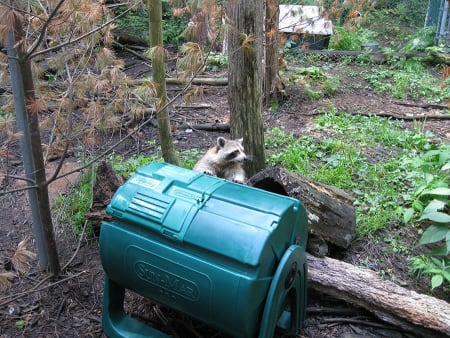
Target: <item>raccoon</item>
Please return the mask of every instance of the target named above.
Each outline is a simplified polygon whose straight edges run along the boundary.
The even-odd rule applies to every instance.
[[[246,180],[246,175],[242,165],[244,161],[248,160],[248,158],[244,151],[242,144],[243,139],[232,140],[228,140],[223,137],[217,137],[217,144],[209,149],[206,153],[196,164],[192,170],[200,172],[210,175],[215,176],[239,183],[244,184]]]

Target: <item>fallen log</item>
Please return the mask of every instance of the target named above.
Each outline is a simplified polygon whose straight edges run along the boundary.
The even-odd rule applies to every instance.
[[[191,125],[187,123],[182,123],[181,128],[196,130],[210,131],[229,132],[230,132],[230,128],[229,124],[217,123],[203,124],[199,124]]]
[[[308,212],[308,218],[310,234],[321,236],[327,242],[342,248],[346,248],[350,245],[353,238],[356,224],[356,218],[355,209],[353,206],[353,198],[346,192],[338,188],[312,181],[298,174],[275,167],[270,167],[258,173],[249,179],[248,184],[258,188],[298,199],[304,204]]]
[[[397,101],[393,101],[394,104],[399,105],[410,107],[418,107],[424,109],[437,109],[446,110],[448,109],[448,105],[433,103],[421,103],[409,102]],[[442,116],[446,116],[448,115],[444,115]]]
[[[366,55],[373,58],[377,63],[383,63],[387,61],[389,57],[398,57],[407,59],[414,58],[418,58],[424,62],[434,65],[450,64],[450,58],[447,54],[441,53],[432,52],[428,53],[418,52],[406,52],[386,53],[375,49],[371,51],[366,49],[358,51],[325,50],[315,50],[309,49],[302,52],[308,54],[317,54],[323,56],[327,56],[333,58],[339,58],[351,56],[352,57],[356,57],[362,55]]]
[[[201,85],[220,86],[224,86],[228,85],[228,78],[222,77],[218,78],[212,77],[197,77],[193,79],[192,84],[197,85]],[[169,84],[185,85],[190,79],[184,80],[185,79],[173,78],[166,78],[166,83]]]
[[[373,116],[390,118],[398,120],[410,121],[414,121],[416,120],[420,121],[441,120],[450,120],[450,115],[439,114],[417,113],[408,115],[402,114],[393,113],[385,112],[374,113],[358,111],[345,111],[345,114],[353,115],[358,116],[364,116],[373,117]],[[419,107],[426,109],[431,108],[440,109],[444,109],[442,105],[431,105],[422,105],[424,106],[416,105]],[[315,110],[315,111],[303,114],[303,115],[312,116],[321,115],[325,113],[323,111]],[[412,104],[393,102],[393,103],[398,105],[413,106]]]
[[[320,258],[307,254],[308,268],[308,287],[319,292],[368,310],[383,321],[394,325],[419,337],[441,337],[450,336],[450,304],[442,300],[418,293],[399,286],[389,281],[384,280],[373,271],[359,268],[350,264],[328,257]]]
[[[197,85],[223,86],[226,86],[228,83],[228,78],[224,77],[196,77],[192,80],[192,84]],[[183,79],[171,77],[166,77],[166,83],[169,84],[180,85],[184,85],[189,82],[190,79]],[[134,80],[130,80],[129,85],[140,85],[144,84],[148,80],[142,79],[138,79]]]

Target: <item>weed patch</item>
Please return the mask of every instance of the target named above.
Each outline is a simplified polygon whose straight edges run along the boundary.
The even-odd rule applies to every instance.
[[[329,113],[317,117],[315,123],[316,130],[325,131],[333,137],[317,139],[310,136],[294,138],[290,135],[284,135],[280,129],[274,129],[268,134],[266,145],[270,164],[281,166],[289,170],[295,171],[312,179],[354,192],[358,218],[357,231],[358,238],[373,233],[382,228],[388,223],[400,221],[396,209],[402,202],[401,196],[406,191],[408,175],[403,159],[430,148],[427,137],[419,131],[409,131],[401,128],[401,123],[392,121],[385,118]],[[372,156],[380,149],[390,149],[378,157]],[[281,147],[282,151],[273,149],[273,145]],[[390,156],[384,156],[387,152]]]
[[[85,226],[86,220],[85,216],[88,212],[90,208],[92,197],[92,179],[93,175],[91,166],[89,171],[81,176],[80,182],[74,187],[71,190],[67,195],[59,195],[55,202],[55,214],[59,219],[60,223],[70,225],[75,236],[80,237]],[[85,234],[84,233],[85,238],[93,238],[94,233],[92,225],[89,221],[86,225]]]

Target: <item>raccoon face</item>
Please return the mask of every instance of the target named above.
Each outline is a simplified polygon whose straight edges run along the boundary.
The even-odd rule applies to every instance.
[[[222,137],[218,137],[217,142],[218,152],[223,160],[227,162],[245,162],[248,158],[246,154],[242,145],[243,139],[232,140],[228,140]]]

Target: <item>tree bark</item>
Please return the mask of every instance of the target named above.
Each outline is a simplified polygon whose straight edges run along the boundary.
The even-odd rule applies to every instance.
[[[171,131],[168,111],[166,106],[167,102],[167,97],[165,75],[164,51],[162,33],[162,4],[161,0],[148,0],[149,9],[150,29],[150,45],[153,50],[152,55],[153,80],[158,84],[157,89],[157,95],[159,99],[156,106],[157,110],[157,117],[160,140],[161,148],[163,157],[166,162],[177,165],[179,164],[179,160],[174,148],[172,133]]]
[[[270,107],[271,99],[279,103],[279,87],[278,83],[281,82],[278,73],[278,40],[277,42],[278,35],[279,13],[279,0],[266,0],[265,21],[265,47],[264,68],[265,66],[264,75],[264,90],[265,106],[266,108]]]
[[[327,257],[323,258],[318,258],[308,254],[307,258],[308,264],[308,287],[320,292],[345,301],[368,310],[385,322],[392,324],[421,337],[442,337],[450,335],[450,304],[444,301],[412,291],[380,278],[375,272],[357,267],[347,263]]]
[[[342,248],[346,248],[350,245],[353,238],[356,224],[356,217],[355,210],[353,206],[353,198],[343,190],[312,181],[298,174],[274,167],[269,167],[249,179],[249,185],[280,194],[301,200],[308,212],[308,216],[309,230],[311,234],[324,238],[327,242]]]
[[[37,227],[36,231],[37,241],[43,240],[37,246],[46,252],[39,254],[42,269],[48,269],[55,277],[59,274],[60,268],[56,242],[54,236],[52,218],[48,193],[48,187],[43,156],[40,134],[38,115],[38,111],[36,107],[35,92],[31,67],[30,60],[25,57],[25,37],[21,22],[16,14],[11,11],[11,15],[14,16],[13,27],[10,27],[8,52],[9,60],[11,66],[11,72],[15,70],[16,74],[11,74],[12,81],[17,78],[18,82],[14,87],[21,92],[17,94],[24,96],[20,98],[14,93],[15,99],[25,103],[26,111],[26,117],[22,120],[26,121],[22,127],[27,129],[27,131],[21,131],[29,135],[30,146],[28,150],[32,153],[23,152],[24,162],[32,162],[32,172],[27,172],[27,177],[35,181],[35,196],[30,195],[30,204],[37,203],[37,205],[31,205],[33,216],[33,222],[40,223],[33,225]],[[26,161],[25,157],[31,157],[30,161]],[[16,112],[20,110],[16,105]],[[10,54],[15,52],[15,55]]]
[[[229,74],[228,99],[230,110],[231,138],[238,138],[243,137],[245,150],[252,160],[247,162],[245,168],[248,176],[251,176],[265,167],[264,142],[262,112],[262,59],[263,29],[263,2],[255,0],[241,0],[233,1],[229,0],[227,7],[227,16],[229,20],[228,37],[228,66]]]

